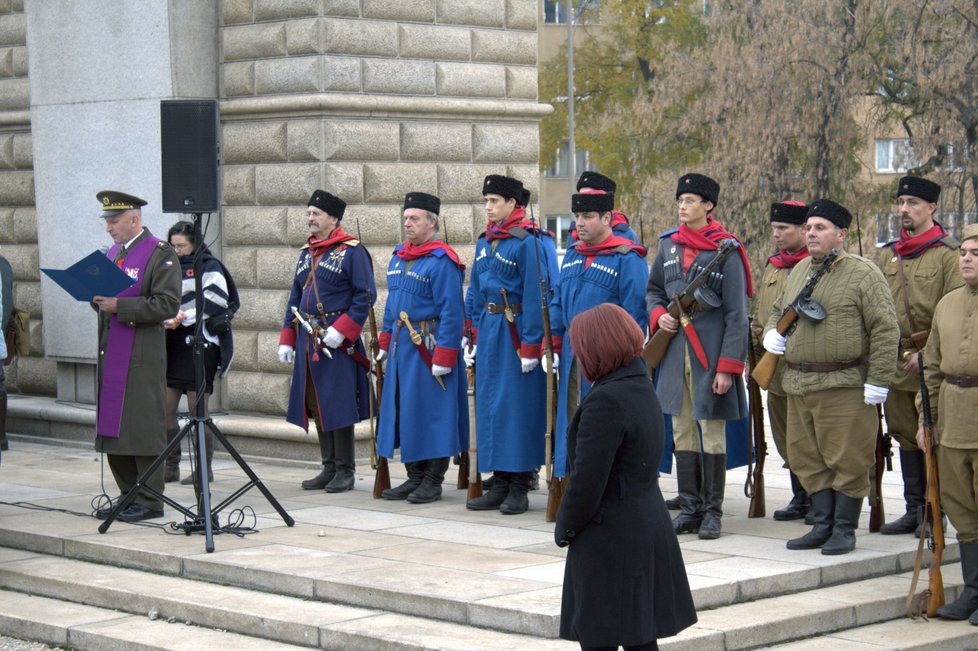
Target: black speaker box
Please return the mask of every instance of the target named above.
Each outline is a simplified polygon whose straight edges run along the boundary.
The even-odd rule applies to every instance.
[[[161,104],[162,196],[162,211],[173,213],[192,213],[217,212],[220,206],[219,177],[219,117],[217,100],[162,100]]]

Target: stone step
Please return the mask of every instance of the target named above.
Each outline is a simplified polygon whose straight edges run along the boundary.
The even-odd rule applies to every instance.
[[[156,611],[159,617],[281,643],[328,648],[399,649],[431,648],[460,649],[568,649],[567,642],[473,626],[479,624],[499,629],[494,620],[460,623],[298,598],[179,577],[0,547],[0,589],[140,615]],[[888,624],[903,625],[904,601],[912,575],[903,573],[777,596],[700,611],[698,624],[676,637],[660,642],[662,649],[749,649],[785,643],[806,645],[830,639],[858,641],[865,630],[885,622],[878,633],[889,632]],[[955,598],[961,578],[956,565],[948,565],[944,575],[949,599]],[[970,626],[971,630],[949,634],[954,643],[978,632]],[[4,634],[23,635],[20,629],[2,626]],[[899,633],[892,648],[902,648]],[[947,622],[941,622],[942,630],[951,630]],[[922,633],[919,643],[929,639]]]
[[[483,649],[503,651],[568,649],[568,642],[500,632],[442,621],[307,600],[87,562],[0,548],[0,627],[4,634],[82,648],[109,648],[102,639],[96,644],[77,642],[75,628],[80,625],[116,626],[119,620],[159,626],[160,621],[152,622],[145,615],[153,610],[161,621],[184,622],[183,628],[249,639],[248,645],[229,648],[258,648],[257,640],[273,649],[304,647],[405,651],[430,648],[453,650]],[[144,648],[171,648],[152,645]],[[130,634],[121,641],[134,639]]]
[[[114,610],[10,591],[0,590],[0,630],[3,634],[27,640],[37,641],[54,646],[81,650],[118,651],[195,650],[205,648],[221,648],[245,651],[282,651],[307,648],[178,622],[169,623],[166,618],[152,619],[145,615],[132,615]]]
[[[823,651],[828,648],[862,651],[876,651],[898,649],[905,651],[974,651],[978,646],[978,628],[965,621],[949,621],[937,619],[927,622],[904,619],[858,627],[816,637],[768,647],[774,649],[796,651]]]

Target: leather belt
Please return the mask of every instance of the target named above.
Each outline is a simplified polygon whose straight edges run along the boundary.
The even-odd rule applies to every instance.
[[[785,362],[786,366],[790,369],[805,373],[810,372],[822,373],[843,370],[857,367],[863,364],[865,360],[859,359],[843,362],[805,362],[797,363]]]
[[[505,306],[501,304],[491,303],[486,303],[485,306],[486,311],[491,314],[504,314],[505,310]],[[513,314],[518,314],[522,312],[522,303],[510,303],[509,306]]]
[[[978,376],[958,375],[949,375],[944,377],[944,380],[949,383],[964,388],[978,387]]]

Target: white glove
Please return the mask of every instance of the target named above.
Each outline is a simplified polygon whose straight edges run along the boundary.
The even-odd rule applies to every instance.
[[[287,345],[280,345],[278,351],[278,358],[280,362],[284,364],[289,364],[293,363],[294,359],[294,347]]]
[[[431,370],[432,375],[436,377],[446,375],[453,370],[451,367],[441,366],[433,363]]]
[[[520,357],[521,367],[522,373],[526,374],[530,372],[539,365],[541,359],[537,358],[528,358]]]
[[[786,347],[786,338],[775,329],[771,329],[764,336],[762,344],[765,350],[776,355],[780,355],[784,354]]]
[[[884,403],[888,394],[888,388],[875,386],[867,383],[868,384],[864,384],[864,402],[868,405],[878,405]]]
[[[338,331],[334,327],[330,326],[327,330],[322,342],[328,347],[334,349],[339,347],[343,342],[345,338],[343,334]]]
[[[379,349],[377,354],[375,358],[376,362],[380,363],[384,362],[387,356],[387,351],[383,349]]]
[[[465,348],[463,356],[466,367],[471,367],[475,365],[476,361],[476,355],[477,345],[473,345],[471,350]]]
[[[549,374],[548,359],[545,353],[540,359],[541,367],[544,371],[544,372]],[[559,354],[555,352],[553,355],[555,373],[558,368],[559,370],[560,363],[559,358]]]
[[[468,347],[469,339],[467,336],[463,336],[461,340],[460,349],[464,350]]]

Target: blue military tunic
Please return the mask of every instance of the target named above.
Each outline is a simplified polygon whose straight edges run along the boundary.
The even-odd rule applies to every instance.
[[[575,315],[605,302],[619,305],[631,315],[642,329],[646,330],[645,292],[648,276],[648,267],[642,254],[628,246],[617,247],[614,253],[596,256],[585,270],[586,258],[577,250],[581,243],[577,242],[566,252],[550,306],[550,311],[553,336],[563,338],[560,357],[558,401],[554,459],[554,476],[565,477],[567,462],[566,434],[568,422],[568,404],[569,380],[575,359],[570,341],[565,335]],[[577,401],[584,398],[591,385],[580,373],[580,394]]]
[[[463,358],[457,351],[462,336],[464,315],[462,288],[464,271],[440,248],[414,260],[404,260],[396,254],[404,245],[398,245],[387,269],[388,296],[384,313],[381,342],[389,354],[378,427],[378,454],[390,458],[399,446],[403,463],[452,456],[469,448],[469,432],[467,382]],[[431,352],[434,364],[453,367],[453,371],[442,377],[445,389],[438,384],[409,335],[408,327],[399,324],[401,310],[406,312],[413,326],[426,334],[425,344]]]
[[[343,348],[352,341],[355,350],[364,355],[364,348],[359,335],[368,312],[377,295],[369,254],[359,242],[351,239],[328,247],[316,266],[314,282],[308,278],[313,258],[307,245],[300,253],[285,314],[283,330],[297,329],[295,357],[287,416],[287,421],[308,430],[308,417],[306,407],[306,383],[311,379],[323,429],[328,431],[349,426],[369,417],[369,393],[366,369],[342,349],[331,349],[332,358],[315,350],[310,335],[293,321],[292,307],[294,306],[318,319],[324,330],[331,325],[346,336]],[[316,306],[321,300],[322,312]]]
[[[546,420],[546,377],[539,365],[526,375],[521,370],[520,356],[530,358],[539,357],[543,333],[540,273],[548,276],[548,269],[555,267],[555,247],[549,235],[531,236],[524,228],[516,227],[510,231],[518,236],[495,239],[490,243],[484,235],[477,242],[469,289],[473,323],[478,335],[476,358],[477,439],[479,468],[483,471],[525,472],[541,466],[544,460]],[[513,317],[521,351],[516,350],[507,320],[501,309],[503,301],[500,289],[506,289],[509,304],[521,304],[521,310]],[[489,313],[487,303],[500,306],[499,313]]]

